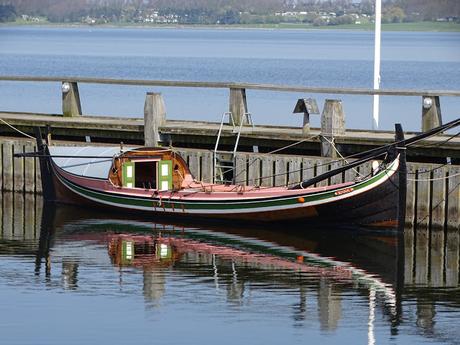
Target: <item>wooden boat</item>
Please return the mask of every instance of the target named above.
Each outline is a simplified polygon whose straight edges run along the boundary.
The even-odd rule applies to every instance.
[[[220,185],[196,181],[183,158],[171,148],[153,148],[145,147],[122,150],[118,147],[100,147],[94,146],[82,147],[50,146],[41,140],[41,134],[37,133],[37,152],[31,154],[39,159],[45,200],[109,209],[114,211],[143,212],[155,217],[167,216],[197,221],[218,220],[266,223],[307,222],[349,224],[381,226],[396,226],[398,217],[398,206],[401,202],[400,181],[406,175],[397,173],[405,167],[404,146],[443,130],[447,124],[436,129],[405,141],[400,127],[395,144],[369,151],[362,158],[344,166],[293,186],[265,187],[234,185]],[[383,159],[368,176],[351,182],[315,188],[316,183],[383,155]]]
[[[117,147],[82,147],[50,146],[42,145],[42,151],[46,157],[41,157],[41,173],[45,199],[58,202],[110,209],[114,211],[142,212],[157,216],[183,217],[196,220],[215,219],[231,221],[272,222],[301,222],[306,221],[354,223],[358,224],[391,225],[396,219],[397,215],[399,155],[395,155],[390,159],[384,160],[372,174],[360,180],[322,187],[306,186],[308,181],[292,187],[275,187],[267,188],[254,186],[220,185],[195,181],[186,163],[178,153],[168,148],[135,148],[122,151]]]

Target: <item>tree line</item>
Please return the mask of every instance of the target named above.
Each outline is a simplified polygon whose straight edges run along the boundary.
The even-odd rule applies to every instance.
[[[51,22],[80,22],[85,18],[93,18],[107,22],[140,22],[153,13],[156,18],[168,18],[173,15],[177,23],[190,24],[239,24],[293,22],[315,23],[321,25],[321,19],[330,25],[351,23],[355,21],[352,15],[363,15],[372,16],[374,12],[374,0],[363,0],[359,2],[348,0],[0,0],[0,22],[13,21],[21,15],[41,17]],[[456,18],[460,17],[460,0],[384,0],[383,7],[383,22],[392,22],[434,20],[447,17]],[[298,15],[284,15],[291,12]],[[326,16],[331,13],[335,15],[331,17]]]

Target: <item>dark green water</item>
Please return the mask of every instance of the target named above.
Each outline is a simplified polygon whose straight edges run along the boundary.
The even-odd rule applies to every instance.
[[[261,344],[300,343],[349,344],[459,344],[460,303],[458,233],[449,234],[449,244],[438,253],[415,249],[408,239],[357,232],[317,231],[310,229],[254,229],[228,226],[223,228],[191,227],[145,222],[139,219],[126,219],[85,209],[44,205],[39,197],[6,194],[2,196],[0,247],[0,331],[2,344],[183,344],[229,344],[240,343]],[[436,254],[443,257],[439,266]]]

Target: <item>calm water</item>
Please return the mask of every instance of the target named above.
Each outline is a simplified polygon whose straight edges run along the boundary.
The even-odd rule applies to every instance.
[[[426,264],[432,252],[413,254],[410,238],[398,243],[395,237],[312,231],[301,235],[297,229],[276,229],[270,230],[234,228],[185,227],[121,219],[115,219],[111,216],[68,207],[48,207],[33,196],[3,194],[2,199],[0,245],[0,328],[1,344],[123,344],[127,343],[148,344],[228,344],[243,343],[258,344],[303,343],[348,344],[460,344],[460,331],[458,327],[460,308],[458,233],[450,234],[450,245],[445,248],[445,268]]]
[[[373,32],[329,31],[259,30],[145,29],[42,28],[0,27],[0,75],[78,76],[120,78],[248,82],[331,87],[371,87],[373,75]],[[426,33],[384,32],[382,40],[382,88],[437,89],[460,89],[460,33]],[[146,87],[80,85],[83,113],[89,114],[142,117]],[[219,121],[221,113],[227,110],[228,90],[158,88],[164,95],[169,118]],[[16,83],[0,82],[0,110],[60,113],[60,85],[54,83],[44,84]],[[340,97],[332,95],[310,95],[248,91],[248,106],[256,123],[301,125],[302,119],[291,113],[298,97],[315,96],[321,109],[325,98]],[[402,122],[406,129],[420,130],[421,100],[417,97],[404,98],[382,97],[381,118],[382,128],[391,129],[394,122]],[[370,128],[372,103],[369,96],[339,96],[343,99],[348,128]],[[444,119],[449,120],[459,116],[460,99],[446,97],[441,100]],[[319,126],[319,115],[312,119],[314,125]]]

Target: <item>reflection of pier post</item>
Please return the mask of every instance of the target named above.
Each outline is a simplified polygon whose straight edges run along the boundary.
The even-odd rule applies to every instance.
[[[40,274],[42,259],[45,259],[45,263],[46,267],[45,272],[46,276],[49,277],[51,273],[51,260],[49,252],[54,233],[54,229],[52,225],[54,221],[55,213],[55,207],[43,207],[42,209],[43,204],[40,204],[40,206],[37,205],[37,215],[41,215],[41,220],[39,244],[38,250],[36,255],[35,270],[35,274],[38,275]]]
[[[430,233],[427,228],[420,228],[415,231],[415,240],[413,230],[405,228],[404,237],[404,284],[410,285],[414,283],[424,285],[429,285],[433,287],[439,287],[444,286],[448,287],[457,286],[459,282],[460,239],[460,235],[457,229],[444,231],[443,229],[432,228]]]
[[[24,233],[24,240],[31,240],[36,239],[37,235],[36,227],[35,206],[36,202],[34,194],[27,193],[25,196],[24,223],[25,232]],[[37,196],[37,202],[42,201]]]
[[[79,267],[78,263],[74,262],[62,262],[62,278],[64,290],[65,289],[75,290],[78,286],[78,267]]]
[[[2,225],[3,231],[2,235],[3,239],[8,240],[12,240],[13,236],[13,193],[9,192],[3,192],[2,198],[3,204],[3,223]]]
[[[333,330],[337,328],[338,322],[341,317],[341,300],[340,296],[334,295],[333,290],[334,290],[332,285],[324,279],[321,279],[318,292],[318,297],[319,319],[322,330]]]
[[[236,270],[236,266],[234,262],[232,260],[231,266],[232,264],[232,282],[231,284],[227,284],[227,297],[228,301],[236,302],[237,303],[241,303],[243,298],[244,292],[244,282],[243,282],[238,279],[238,275]]]
[[[143,274],[143,290],[144,296],[147,301],[153,302],[153,305],[158,305],[158,303],[164,295],[166,282],[164,270],[154,269],[144,269]]]
[[[444,233],[443,229],[433,228],[431,232],[430,258],[430,282],[431,286],[436,287],[440,287],[444,285],[443,277],[444,253]]]
[[[428,333],[432,333],[435,324],[434,319],[436,313],[435,311],[435,307],[432,301],[421,299],[417,299],[417,319],[416,323],[418,327],[419,327]]]
[[[446,282],[446,286],[457,287],[459,283],[459,257],[460,259],[459,250],[460,242],[458,230],[454,230],[446,232],[446,257],[445,262]]]
[[[305,320],[306,318],[307,304],[307,287],[302,284],[299,289],[299,303],[294,305],[294,317],[293,315],[294,320],[300,323],[300,322]]]

